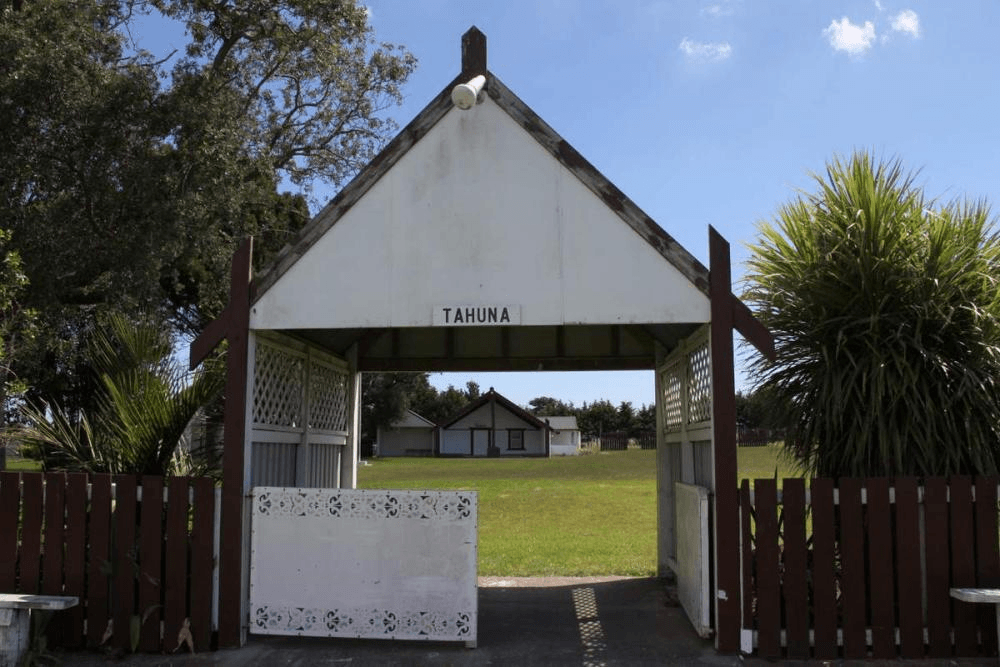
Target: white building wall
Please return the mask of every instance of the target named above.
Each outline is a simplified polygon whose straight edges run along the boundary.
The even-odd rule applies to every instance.
[[[553,431],[550,436],[550,456],[578,455],[581,440],[580,431],[576,430],[563,430],[561,431]]]
[[[709,319],[709,299],[490,99],[468,111],[452,110],[319,239],[251,308],[252,328],[432,327],[435,307],[517,304],[522,325],[701,322]],[[351,283],[351,289],[315,289],[316,285],[345,284],[345,277],[365,275],[365,281]],[[593,266],[628,266],[628,271],[594,272]]]
[[[470,453],[470,434],[469,430],[456,430],[446,429],[441,431],[440,452],[443,455],[459,455],[468,456]]]
[[[538,455],[544,455],[545,451],[544,436],[544,431],[538,430],[525,430],[523,438],[524,446],[524,450],[512,450],[502,447],[500,451],[501,456],[515,456]],[[507,432],[502,432],[505,438]]]

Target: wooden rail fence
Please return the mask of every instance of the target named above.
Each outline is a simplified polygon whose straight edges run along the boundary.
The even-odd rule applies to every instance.
[[[997,477],[936,477],[883,479],[812,479],[807,492],[804,479],[785,479],[780,496],[774,479],[754,481],[753,492],[745,479],[740,489],[743,627],[742,641],[745,652],[753,646],[760,657],[800,659],[931,658],[997,656],[997,627],[993,606],[960,602],[949,597],[949,587],[1000,587]]]
[[[622,431],[618,432],[607,432],[602,434],[599,438],[601,451],[624,451],[628,449],[632,442],[641,449],[647,450],[656,449],[656,435],[655,431],[644,431],[636,433],[631,436],[626,432]]]
[[[187,625],[195,651],[211,648],[216,492],[211,478],[141,476],[125,475],[7,472],[0,474],[0,592],[79,596],[80,605],[55,615],[48,631],[50,641],[69,648],[107,645],[130,652],[134,638],[141,652],[175,651]]]

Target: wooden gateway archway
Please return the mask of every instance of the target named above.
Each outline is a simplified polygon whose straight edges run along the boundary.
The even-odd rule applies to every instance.
[[[270,267],[251,277],[252,243],[246,242],[234,256],[230,306],[191,346],[191,364],[196,366],[223,338],[229,341],[225,428],[220,579],[220,646],[243,644],[248,618],[248,495],[253,485],[355,488],[361,371],[576,370],[655,369],[658,434],[658,557],[660,574],[680,569],[675,521],[677,484],[700,487],[711,495],[714,532],[709,612],[720,652],[738,651],[740,620],[733,344],[733,329],[767,354],[774,353],[770,335],[732,293],[728,243],[711,229],[709,271],[554,131],[486,68],[486,37],[474,27],[462,37],[462,70],[399,135],[301,231]]]

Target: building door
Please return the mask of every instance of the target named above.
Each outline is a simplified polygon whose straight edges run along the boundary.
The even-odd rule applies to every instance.
[[[471,435],[472,455],[478,457],[486,457],[488,454],[488,450],[490,443],[490,429],[471,429]]]

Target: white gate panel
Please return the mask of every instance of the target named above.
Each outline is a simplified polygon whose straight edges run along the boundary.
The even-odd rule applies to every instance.
[[[711,603],[709,536],[709,490],[703,487],[681,483],[675,483],[677,534],[677,580],[678,598],[698,634],[703,637],[710,637],[712,633],[710,618]]]
[[[250,632],[263,634],[476,642],[477,633],[477,492],[326,489],[258,487],[253,489],[250,591]]]

